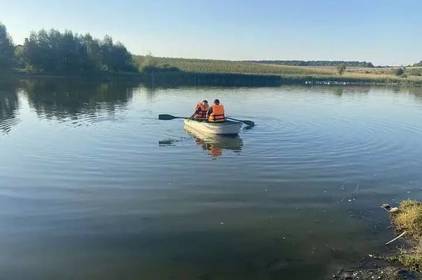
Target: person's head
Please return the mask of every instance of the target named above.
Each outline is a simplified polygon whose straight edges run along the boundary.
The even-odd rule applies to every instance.
[[[208,105],[208,101],[207,100],[203,100],[202,102],[204,105]]]
[[[220,103],[219,99],[215,99],[214,102],[215,105],[219,105]]]

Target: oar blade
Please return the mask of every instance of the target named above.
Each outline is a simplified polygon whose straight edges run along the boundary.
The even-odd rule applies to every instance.
[[[235,121],[238,121],[243,123],[248,127],[244,127],[247,129],[251,128],[256,125],[255,124],[253,121],[247,120],[242,120],[230,117],[227,118]]]
[[[159,114],[158,119],[161,120],[172,120],[176,118],[178,117],[172,116],[174,115],[164,114]]]
[[[250,128],[256,125],[255,124],[253,121],[247,120],[243,120],[242,122],[247,125],[247,128]]]

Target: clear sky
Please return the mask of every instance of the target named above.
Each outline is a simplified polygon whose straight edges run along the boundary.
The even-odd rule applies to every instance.
[[[132,53],[143,54],[150,52],[156,56],[228,59],[235,60],[244,59],[366,60],[379,64],[405,65],[422,60],[422,1],[418,0],[249,0],[56,0],[0,0],[0,22],[4,23],[16,43],[22,43],[29,32],[34,30],[55,28],[61,30],[67,29],[80,33],[89,33],[98,38],[108,34],[125,44]]]

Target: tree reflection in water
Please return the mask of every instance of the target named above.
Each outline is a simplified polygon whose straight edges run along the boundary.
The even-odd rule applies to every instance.
[[[94,82],[63,80],[50,80],[46,81],[42,80],[32,81],[23,82],[23,87],[27,95],[29,104],[35,111],[40,118],[63,120],[69,119],[74,120],[84,120],[95,121],[99,113],[106,113],[113,116],[115,110],[124,109],[133,96],[133,89],[137,87],[138,83],[114,82]]]
[[[0,131],[4,133],[9,133],[12,129],[12,127],[18,123],[17,114],[19,110],[18,88],[15,83],[4,83],[0,82]]]

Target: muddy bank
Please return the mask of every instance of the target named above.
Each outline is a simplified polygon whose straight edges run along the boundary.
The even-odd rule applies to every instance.
[[[415,271],[413,271],[397,262],[393,262],[387,259],[381,258],[372,257],[368,256],[362,260],[358,265],[345,268],[341,269],[333,274],[330,279],[345,280],[372,280],[376,279],[389,280],[422,280],[422,273]]]

